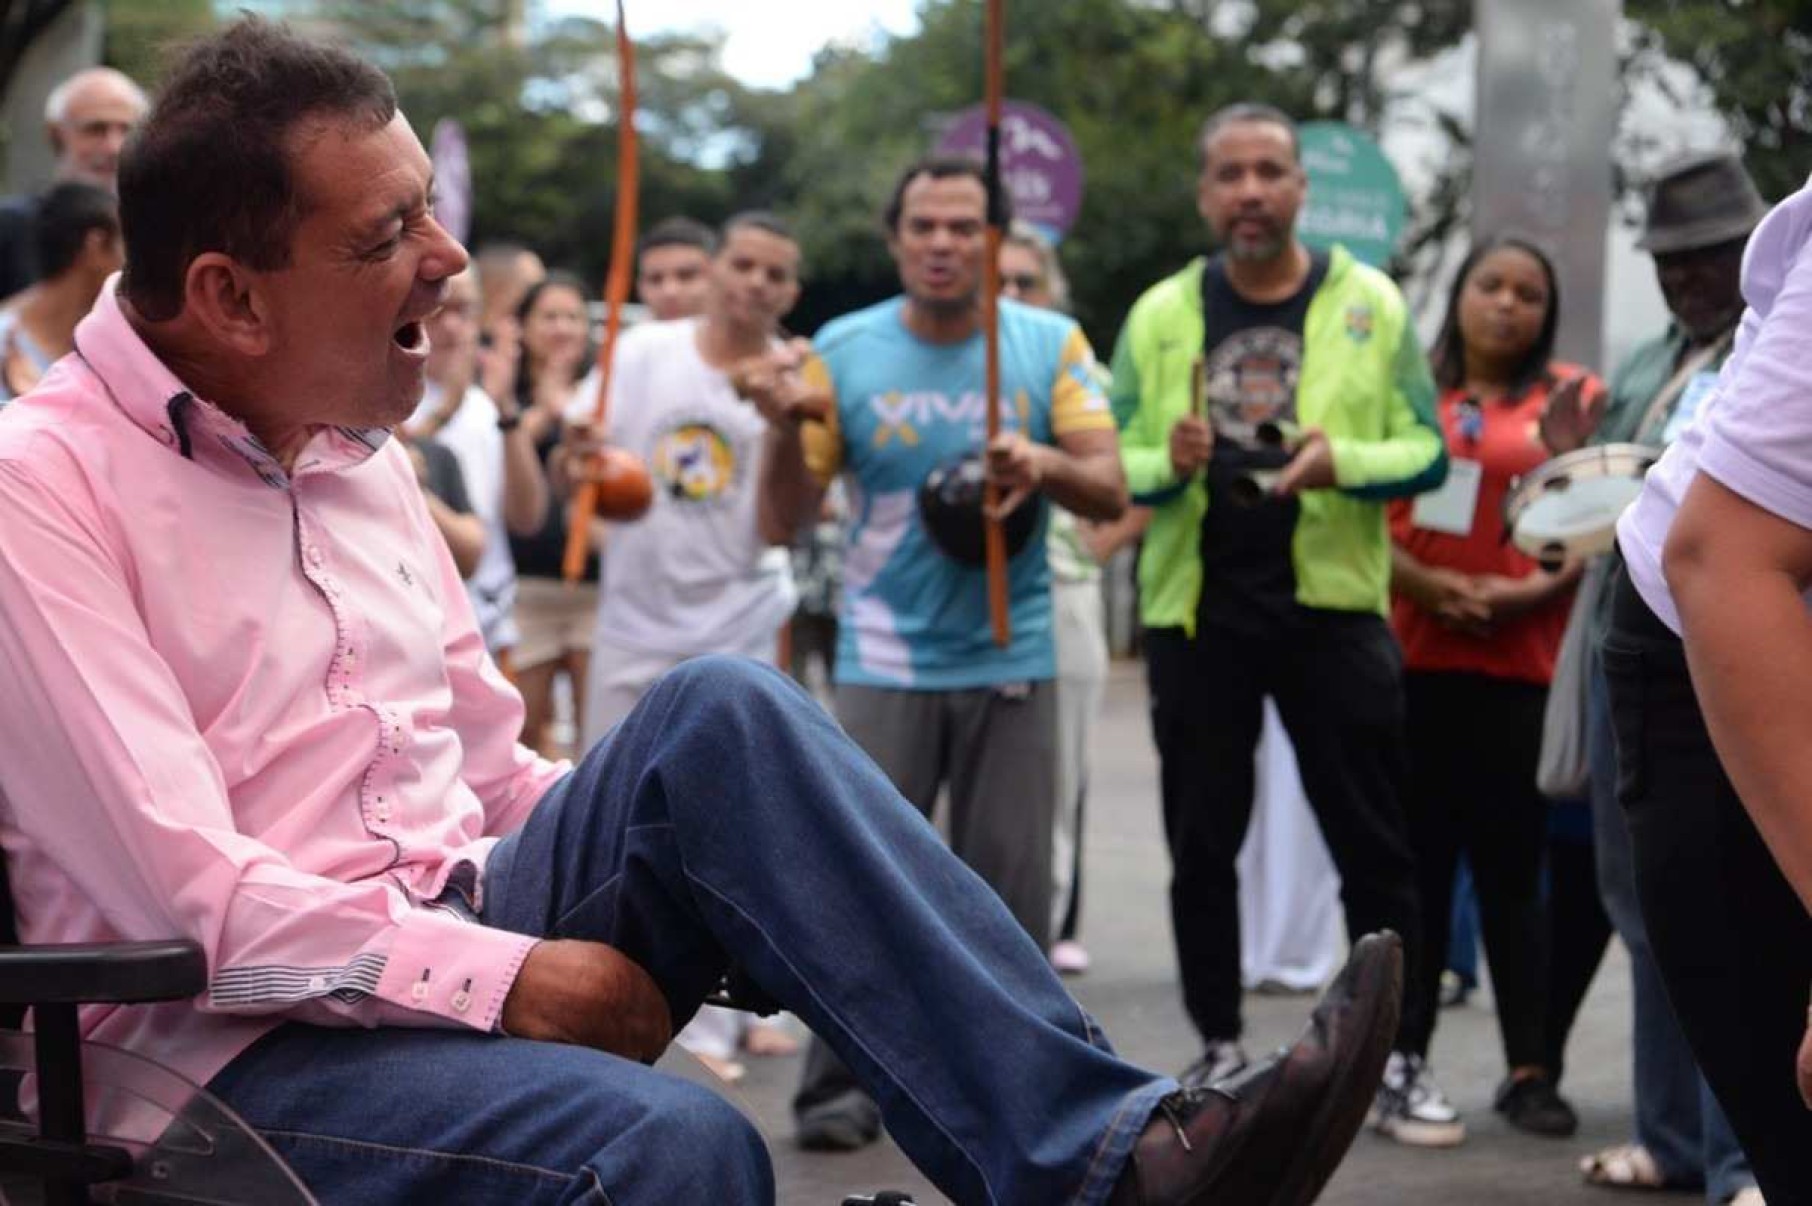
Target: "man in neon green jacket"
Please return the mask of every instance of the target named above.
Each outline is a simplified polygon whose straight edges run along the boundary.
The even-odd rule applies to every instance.
[[[1439,486],[1447,471],[1430,375],[1401,294],[1387,278],[1340,249],[1313,253],[1295,237],[1295,220],[1306,192],[1294,123],[1270,106],[1238,105],[1214,115],[1202,130],[1198,206],[1223,250],[1152,287],[1131,310],[1114,357],[1112,393],[1129,487],[1154,512],[1138,568],[1165,821],[1173,859],[1172,910],[1186,1005],[1206,1045],[1185,1079],[1209,1081],[1242,1064],[1240,940],[1235,862],[1249,821],[1263,698],[1273,696],[1296,748],[1306,790],[1339,871],[1350,933],[1390,927],[1414,943],[1417,905],[1400,798],[1404,777],[1400,654],[1385,621],[1390,565],[1384,502]]]

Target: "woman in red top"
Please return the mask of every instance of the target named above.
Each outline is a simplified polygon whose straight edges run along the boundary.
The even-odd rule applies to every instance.
[[[1393,625],[1404,650],[1407,721],[1412,770],[1407,812],[1416,855],[1425,940],[1415,999],[1406,1000],[1402,1050],[1410,1054],[1395,1078],[1403,1100],[1381,1097],[1379,1126],[1405,1142],[1456,1143],[1464,1131],[1421,1064],[1434,1029],[1456,864],[1463,851],[1471,864],[1509,1074],[1497,1094],[1496,1107],[1521,1129],[1548,1135],[1570,1135],[1578,1124],[1544,1064],[1547,953],[1540,878],[1549,810],[1535,783],[1544,705],[1580,567],[1546,572],[1505,539],[1502,504],[1514,481],[1552,456],[1541,437],[1543,415],[1555,398],[1575,413],[1604,388],[1594,375],[1551,359],[1560,309],[1555,274],[1547,257],[1530,243],[1502,236],[1475,246],[1459,272],[1432,359],[1451,472],[1442,490],[1393,505]]]

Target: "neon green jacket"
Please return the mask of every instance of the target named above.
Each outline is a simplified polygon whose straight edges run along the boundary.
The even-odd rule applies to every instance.
[[[1337,486],[1304,493],[1292,551],[1299,604],[1320,609],[1387,612],[1390,568],[1385,501],[1437,488],[1447,476],[1447,458],[1436,418],[1434,385],[1404,300],[1389,278],[1335,246],[1326,276],[1307,309],[1297,403],[1299,425],[1322,428],[1331,442]],[[1198,542],[1209,499],[1200,474],[1179,483],[1169,462],[1169,429],[1189,411],[1193,365],[1204,349],[1202,279],[1206,261],[1201,258],[1144,293],[1129,315],[1114,352],[1112,394],[1127,481],[1136,502],[1155,507],[1139,564],[1142,622],[1148,627],[1182,627],[1193,635],[1203,580]]]

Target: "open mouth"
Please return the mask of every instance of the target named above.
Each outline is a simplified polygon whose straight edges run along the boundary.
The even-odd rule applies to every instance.
[[[428,340],[425,324],[419,320],[406,323],[393,330],[393,342],[404,351],[413,354],[426,353]]]

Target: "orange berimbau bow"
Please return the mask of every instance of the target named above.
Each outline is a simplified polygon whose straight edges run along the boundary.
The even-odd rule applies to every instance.
[[[1006,223],[1000,154],[1000,133],[1003,103],[1005,0],[988,0],[986,7],[985,40],[986,156],[988,205],[983,297],[985,360],[986,433],[990,446],[1000,433],[999,259]],[[990,480],[984,490],[986,569],[991,623],[995,644],[1004,650],[1011,642],[1007,561],[1003,524],[992,515],[1000,497],[999,487]]]
[[[592,411],[593,428],[602,435],[605,429],[614,353],[632,280],[638,220],[639,169],[638,140],[635,126],[636,92],[634,50],[625,22],[623,0],[617,0],[616,42],[619,67],[618,161],[616,218],[605,290],[606,324],[597,359],[598,388]],[[569,521],[562,576],[569,583],[578,581],[585,569],[591,520],[597,510],[600,485],[595,473],[587,474],[574,495]]]

